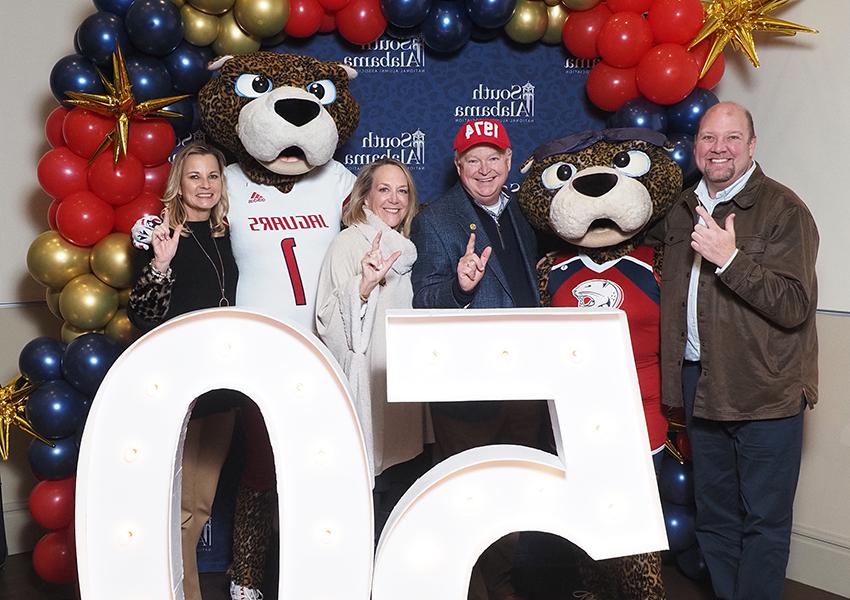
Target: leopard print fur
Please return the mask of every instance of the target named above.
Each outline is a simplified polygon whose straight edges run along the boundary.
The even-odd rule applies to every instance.
[[[275,499],[273,490],[258,491],[240,485],[237,497],[237,504],[234,515],[233,532],[233,552],[234,560],[227,573],[232,581],[239,585],[253,589],[261,589],[265,570],[265,561],[269,544],[273,533],[272,524],[274,519]]]
[[[665,600],[666,596],[661,573],[661,562],[659,553],[655,552],[599,561],[593,561],[586,556],[586,562],[582,563],[579,570],[585,587],[599,600]]]

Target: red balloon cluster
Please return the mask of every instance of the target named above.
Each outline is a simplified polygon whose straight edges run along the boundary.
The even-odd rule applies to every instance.
[[[40,185],[54,200],[47,212],[50,228],[57,230],[68,241],[79,246],[91,246],[112,232],[128,233],[136,220],[147,214],[158,214],[161,209],[160,198],[171,166],[167,161],[176,141],[173,127],[163,119],[134,120],[131,125],[128,143],[128,154],[114,163],[111,144],[94,157],[96,151],[114,126],[114,119],[80,108],[69,110],[58,106],[48,117],[45,127],[46,136],[52,147],[38,162],[37,174]]]
[[[40,526],[50,530],[35,545],[32,558],[35,571],[43,580],[57,584],[64,584],[72,582],[76,575],[75,541],[73,532],[75,476],[60,480],[41,480],[31,491],[29,499],[29,509],[34,520]]]
[[[387,22],[380,5],[380,0],[290,0],[290,13],[283,31],[289,36],[307,39],[318,32],[327,33],[337,30],[344,39],[353,44],[364,45],[375,41],[383,34],[387,26]]]
[[[709,89],[715,86],[723,75],[724,63],[722,54],[703,78],[699,79],[699,73],[706,60],[711,42],[709,38],[688,52],[687,46],[703,25],[704,11],[701,0],[606,0],[587,10],[570,12],[562,32],[563,43],[571,54],[582,59],[602,59],[591,69],[585,90],[591,102],[602,110],[615,112],[627,101],[641,96],[657,104],[670,105],[681,101],[698,86]]]

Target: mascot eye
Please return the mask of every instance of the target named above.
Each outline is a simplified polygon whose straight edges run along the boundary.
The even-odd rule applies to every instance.
[[[272,81],[266,76],[247,73],[239,76],[235,83],[235,91],[237,95],[249,98],[256,98],[268,92],[272,89]]]
[[[547,167],[541,175],[541,180],[545,188],[552,190],[558,189],[564,186],[569,179],[573,177],[577,171],[576,167],[570,163],[558,162]]]
[[[613,161],[614,167],[623,174],[630,177],[639,177],[649,172],[651,165],[651,160],[647,154],[638,150],[624,151],[614,156]]]
[[[330,80],[324,80],[316,81],[307,85],[305,89],[317,97],[323,105],[332,104],[336,99],[336,85]]]

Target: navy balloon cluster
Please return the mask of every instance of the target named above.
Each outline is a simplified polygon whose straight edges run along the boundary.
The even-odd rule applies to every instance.
[[[695,516],[694,489],[691,465],[687,462],[681,463],[669,453],[665,453],[659,477],[659,489],[670,551],[670,555],[684,574],[693,579],[703,579],[707,577],[707,569],[697,542],[695,530]]]
[[[683,170],[684,186],[688,187],[697,181],[699,176],[693,156],[693,139],[698,129],[699,121],[708,109],[719,101],[714,92],[697,86],[686,98],[679,103],[668,106],[659,105],[643,98],[639,98],[628,101],[608,118],[607,126],[612,128],[633,127],[648,128],[666,134],[671,146],[671,156]]]
[[[78,337],[66,346],[58,340],[48,337],[38,337],[26,344],[19,354],[19,369],[36,387],[30,394],[25,409],[26,417],[38,433],[51,441],[52,446],[35,439],[30,444],[28,456],[33,473],[40,479],[55,480],[67,478],[75,473],[79,441],[92,399],[108,370],[121,352],[121,346],[103,334],[91,333]]]
[[[183,29],[180,9],[170,0],[93,0],[98,11],[85,19],[77,29],[74,39],[75,53],[61,58],[54,66],[50,74],[50,88],[55,98],[68,107],[66,93],[70,91],[98,94],[104,94],[105,90],[97,73],[97,67],[109,77],[112,68],[111,57],[116,48],[120,47],[126,63],[136,102],[162,97],[186,94],[195,95],[211,76],[206,65],[212,58],[212,49],[193,46],[183,40]],[[194,120],[194,100],[187,100],[183,105],[170,107],[182,112],[183,118],[170,120],[179,138],[191,133]]]

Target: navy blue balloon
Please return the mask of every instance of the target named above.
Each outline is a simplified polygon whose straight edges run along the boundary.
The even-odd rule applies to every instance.
[[[25,412],[27,417],[37,432],[47,438],[54,439],[66,437],[73,434],[86,418],[88,404],[86,397],[62,379],[44,382],[32,391],[26,404]]]
[[[68,108],[73,106],[66,103],[67,99],[64,92],[71,91],[98,94],[104,94],[105,90],[97,74],[94,64],[87,58],[79,54],[72,54],[62,58],[56,63],[51,71],[49,80],[51,91],[56,99]]]
[[[675,561],[678,568],[683,574],[693,580],[699,581],[708,579],[708,570],[701,550],[698,545],[694,545],[676,554]]]
[[[79,54],[83,54],[81,49],[79,40],[80,34],[80,28],[79,26],[75,32],[73,43],[75,53]]]
[[[681,464],[669,453],[664,454],[659,482],[659,489],[662,500],[681,505],[692,505],[694,501],[694,490],[692,468],[689,463]]]
[[[121,18],[114,14],[101,11],[87,17],[79,27],[76,41],[80,49],[80,53],[99,65],[104,65],[111,61],[112,54],[119,45],[124,52],[129,46],[129,39],[124,28]]]
[[[122,351],[120,345],[103,334],[91,333],[77,337],[67,346],[62,364],[62,369],[65,380],[86,396],[93,397],[107,372]]]
[[[497,29],[485,28],[477,25],[473,22],[471,37],[472,40],[478,42],[488,42],[501,36],[503,30]]]
[[[163,108],[182,114],[182,117],[167,118],[167,122],[171,124],[178,140],[185,138],[195,131],[200,130],[199,115],[196,106],[196,100],[190,98],[186,98]]]
[[[137,55],[127,59],[125,63],[132,86],[133,94],[137,102],[174,95],[171,76],[161,60],[149,56]]]
[[[162,59],[171,77],[176,94],[196,94],[209,79],[213,73],[207,69],[207,65],[213,57],[212,51],[208,48],[198,47],[184,41],[173,51]]]
[[[61,363],[64,352],[63,342],[48,336],[42,336],[33,339],[24,346],[19,355],[19,372],[35,383],[62,378]]]
[[[28,451],[28,457],[32,471],[41,480],[56,480],[68,478],[75,473],[79,448],[76,435],[71,436],[51,441],[56,445],[52,448],[36,439],[31,442]]]
[[[127,11],[124,20],[126,29],[130,39],[135,48],[145,53],[161,57],[170,53],[179,45],[183,38],[182,20],[179,8],[169,0],[135,0]]]
[[[434,0],[433,4],[421,26],[421,31],[425,44],[434,51],[445,53],[450,53],[458,50],[468,42],[471,36],[472,24],[466,11],[464,4],[447,0]]]
[[[489,29],[499,28],[503,26],[510,20],[515,8],[516,0],[466,0],[466,6],[471,20],[478,26]]]
[[[421,23],[427,14],[431,6],[431,0],[381,0],[381,7],[384,15],[388,22],[396,27],[407,28],[413,27]]]
[[[697,86],[685,99],[678,103],[667,107],[668,123],[668,129],[672,132],[695,135],[698,129],[699,121],[708,109],[719,102],[717,96],[711,91]]]
[[[420,31],[419,27],[411,27],[407,28],[403,27],[398,27],[389,22],[385,31],[386,35],[394,39],[401,40],[408,40],[419,36]]]
[[[628,101],[618,110],[609,117],[606,125],[610,128],[632,128],[639,127],[652,129],[659,132],[666,132],[668,128],[668,120],[666,108],[643,98],[637,98]]]
[[[98,10],[110,12],[119,16],[123,17],[134,0],[93,0],[93,3]]]
[[[669,548],[673,552],[678,552],[686,549],[696,543],[695,526],[695,510],[693,507],[680,505],[667,502],[662,502],[662,507],[667,535]]]
[[[668,141],[672,146],[671,158],[679,165],[683,173],[683,181],[684,187],[688,187],[696,181],[700,176],[696,166],[693,150],[693,140],[692,136],[685,134],[672,134],[668,136]]]

